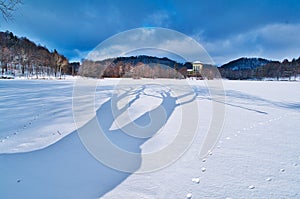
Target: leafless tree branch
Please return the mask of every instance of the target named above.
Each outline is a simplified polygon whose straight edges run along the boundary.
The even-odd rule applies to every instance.
[[[1,13],[3,18],[7,21],[12,19],[13,15],[13,13],[16,9],[17,5],[21,4],[22,2],[22,0],[0,0],[0,13]]]

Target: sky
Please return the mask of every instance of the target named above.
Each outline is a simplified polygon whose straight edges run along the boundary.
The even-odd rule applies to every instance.
[[[0,24],[0,31],[11,31],[18,36],[24,36],[35,42],[52,50],[55,49],[60,53],[64,55],[71,61],[78,61],[86,57],[89,52],[102,42],[115,35],[131,29],[147,27],[161,27],[179,32],[197,41],[207,52],[218,66],[240,57],[260,57],[275,60],[298,58],[300,54],[300,1],[296,0],[191,0],[87,0],[50,0],[23,0],[23,4],[15,11],[13,20],[7,22],[1,19]]]

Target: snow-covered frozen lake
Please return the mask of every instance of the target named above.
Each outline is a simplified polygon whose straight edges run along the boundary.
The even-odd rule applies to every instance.
[[[179,80],[166,80],[164,85],[153,80],[130,80],[118,95],[126,96],[116,103],[121,109],[130,103],[125,116],[122,112],[114,114],[109,108],[112,96],[116,91],[115,86],[121,83],[118,79],[99,80],[95,93],[95,116],[99,121],[108,137],[125,150],[138,153],[148,153],[159,150],[168,145],[174,140],[183,120],[182,115],[183,110],[197,110],[197,115],[190,114],[186,119],[193,125],[197,122],[197,131],[191,145],[177,161],[165,168],[152,172],[138,173],[143,161],[142,155],[134,166],[136,172],[127,173],[115,170],[100,163],[88,152],[77,133],[73,115],[73,89],[76,80],[47,81],[43,80],[0,80],[0,198],[116,198],[225,198],[300,198],[300,122],[300,82],[252,81],[223,81],[226,101],[215,101],[225,107],[225,115],[222,133],[214,149],[205,159],[199,158],[199,153],[214,114],[221,114],[213,110],[212,105],[213,101],[205,81],[187,80],[193,93],[184,94],[180,103],[173,98]],[[153,127],[153,136],[146,139],[133,139],[128,136],[120,136],[119,130],[135,119],[140,126],[149,119],[145,113],[149,112],[153,113],[161,103],[166,110],[163,124]]]

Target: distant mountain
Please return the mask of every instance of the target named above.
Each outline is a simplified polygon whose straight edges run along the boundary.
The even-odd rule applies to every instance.
[[[230,62],[220,67],[219,70],[223,78],[235,80],[252,79],[256,79],[271,78],[279,80],[279,79],[284,78],[289,80],[296,79],[300,72],[300,57],[297,59],[293,59],[291,62],[286,59],[281,62],[277,61],[272,61],[260,58],[241,58]]]
[[[261,58],[247,58],[243,57],[229,62],[221,66],[221,68],[235,70],[253,69],[254,69],[261,66],[266,65],[266,64],[271,62],[272,61]]]

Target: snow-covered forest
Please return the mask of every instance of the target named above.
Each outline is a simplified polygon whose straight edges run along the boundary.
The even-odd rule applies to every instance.
[[[99,61],[86,60],[82,58],[81,62],[75,62],[69,63],[68,59],[63,55],[59,54],[56,50],[50,51],[44,46],[35,44],[27,38],[15,36],[12,32],[7,31],[5,32],[0,32],[0,54],[1,78],[7,78],[22,77],[40,79],[53,77],[60,78],[65,75],[78,75],[86,77],[98,78],[111,77],[150,78],[183,78],[193,76],[203,79],[203,78],[210,79],[218,78],[246,80],[249,79],[263,80],[261,79],[271,78],[275,80],[296,80],[300,73],[300,58],[296,59],[279,61],[272,61],[259,58],[242,58],[234,60],[219,67],[211,64],[207,64],[203,63],[203,70],[199,73],[191,75],[187,71],[193,69],[192,62],[180,63],[165,57],[161,58],[157,57],[143,55],[137,56],[111,58]]]
[[[0,32],[0,55],[1,73],[2,77],[6,77],[23,76],[29,78],[46,78],[52,76],[56,77],[60,77],[64,74],[68,74],[72,73],[72,67],[71,69],[67,58],[60,54],[54,49],[52,53],[45,47],[40,45],[36,45],[35,43],[24,37],[19,38],[12,33],[13,32]]]

